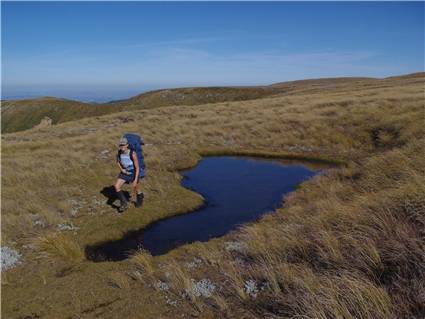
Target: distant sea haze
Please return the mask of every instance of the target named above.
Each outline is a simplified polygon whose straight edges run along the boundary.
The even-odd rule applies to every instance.
[[[59,98],[63,98],[73,100],[89,103],[102,103],[119,100],[128,98],[135,95],[144,92],[139,90],[137,93],[125,95],[120,94],[112,95],[101,95],[83,94],[85,93],[73,95],[65,94],[33,94],[11,95],[2,95],[1,100],[12,100],[31,99],[38,98],[46,96],[50,96]]]
[[[34,89],[28,90],[2,89],[1,100],[30,99],[48,96],[75,100],[92,103],[101,103],[124,99],[152,90],[157,88],[147,88],[141,86],[140,88],[122,89],[112,89],[108,90],[102,89],[97,89],[90,90],[84,89],[78,90],[74,89],[70,90],[64,89],[54,89],[50,90],[46,89],[42,89],[38,90]]]
[[[2,85],[1,100],[29,99],[49,96],[52,97],[62,98],[92,103],[102,103],[130,98],[136,95],[150,91],[161,89],[166,89],[188,87],[228,86],[238,86],[239,84],[224,83],[220,84],[216,83],[164,83],[160,84],[131,84],[127,86],[120,84],[115,86],[110,84],[102,86],[98,84],[93,86],[89,85],[85,86],[81,85],[72,86],[60,85],[43,85],[29,86],[23,85],[10,86]],[[263,85],[257,82],[255,85]]]

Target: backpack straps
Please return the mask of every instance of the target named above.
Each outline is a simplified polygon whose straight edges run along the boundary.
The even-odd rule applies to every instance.
[[[116,157],[117,162],[121,163],[120,162],[120,158],[121,150],[118,150]]]
[[[129,148],[130,152],[129,154],[130,158],[133,163],[134,170],[136,170],[136,168],[134,164],[133,155],[135,152],[133,149]],[[137,158],[137,153],[136,156]]]

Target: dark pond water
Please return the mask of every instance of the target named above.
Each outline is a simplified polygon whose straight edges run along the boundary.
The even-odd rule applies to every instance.
[[[184,178],[182,182],[183,186],[199,193],[204,197],[205,203],[202,207],[192,212],[158,221],[141,230],[128,233],[120,240],[101,244],[97,246],[87,247],[86,252],[87,257],[93,261],[110,260],[116,261],[125,259],[139,248],[147,249],[153,255],[165,254],[172,249],[184,244],[199,241],[207,241],[212,238],[221,236],[243,223],[254,221],[267,212],[274,210],[282,205],[283,195],[294,190],[298,184],[320,172],[319,168],[308,167],[304,164],[289,163],[280,161],[254,158],[221,156],[203,158],[193,169],[181,172]]]

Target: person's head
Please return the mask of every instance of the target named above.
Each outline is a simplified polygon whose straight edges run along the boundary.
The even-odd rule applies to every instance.
[[[128,140],[124,137],[122,137],[119,142],[119,148],[122,150],[126,150],[128,147]]]

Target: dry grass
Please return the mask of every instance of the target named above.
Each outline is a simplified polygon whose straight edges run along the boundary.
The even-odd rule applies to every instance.
[[[62,234],[56,235],[51,235],[41,238],[39,243],[40,249],[48,254],[53,257],[58,257],[70,263],[76,263],[80,262],[84,260],[84,255],[82,250],[80,246],[73,240],[67,236]]]
[[[173,106],[134,112],[125,112],[60,124],[52,127],[4,135],[2,139],[2,240],[4,244],[13,243],[24,254],[25,262],[8,273],[7,284],[2,287],[3,315],[10,317],[26,316],[33,312],[56,318],[78,316],[83,317],[107,311],[113,319],[126,312],[128,319],[143,310],[147,318],[184,316],[202,313],[207,317],[227,318],[421,318],[425,313],[425,236],[425,187],[424,74],[378,81],[362,80],[332,83],[327,80],[322,88],[304,82],[284,94],[253,100],[192,106]],[[222,239],[178,249],[166,256],[155,259],[143,252],[124,262],[94,264],[84,261],[82,247],[104,241],[118,239],[127,231],[141,228],[158,219],[187,211],[202,204],[201,196],[181,187],[177,170],[195,165],[202,154],[237,154],[310,159],[346,164],[306,183],[286,199],[285,207],[227,237],[246,243],[246,249],[238,252],[226,252]],[[139,132],[144,137],[147,175],[143,185],[146,200],[142,209],[131,209],[120,217],[105,203],[106,199],[100,192],[106,186],[111,185],[117,173],[114,158],[118,138],[126,131]],[[180,293],[189,289],[195,280],[208,278],[218,286],[209,299],[193,295],[183,298]],[[152,288],[157,279],[169,280],[177,306],[163,298],[163,293]],[[185,269],[185,259],[194,255],[203,261],[202,267],[192,270]],[[58,279],[57,272],[66,264],[72,267],[76,262],[82,266]],[[73,299],[82,301],[77,306],[69,302],[69,295],[61,294],[69,285],[73,286]],[[255,297],[246,290],[249,280],[256,282],[258,290]],[[59,232],[58,224],[74,225],[76,230]],[[48,308],[42,301],[48,297],[56,307]],[[106,288],[109,300],[101,299]],[[51,261],[61,259],[61,266]]]
[[[154,274],[155,270],[155,266],[153,262],[153,258],[151,254],[147,251],[141,250],[139,250],[132,258],[135,264],[142,268],[142,269],[148,276],[152,276]]]
[[[231,305],[230,318],[245,308],[248,314],[255,312],[257,316],[325,318],[419,318],[424,314],[423,285],[425,278],[425,241],[423,236],[425,221],[425,189],[424,158],[425,140],[413,142],[402,148],[389,151],[364,160],[364,165],[345,169],[308,183],[274,216],[269,216],[259,223],[245,227],[239,235],[239,241],[247,243],[247,250],[236,254],[221,254],[218,265],[206,269],[204,273],[217,278],[219,282],[226,282],[225,289],[218,301],[225,299]],[[255,299],[247,295],[243,284],[252,279],[261,287]],[[341,193],[341,179],[353,184],[350,189],[360,188],[350,196]],[[311,196],[315,194],[321,194],[321,198],[316,198],[312,204]],[[237,259],[245,262],[234,267]]]

